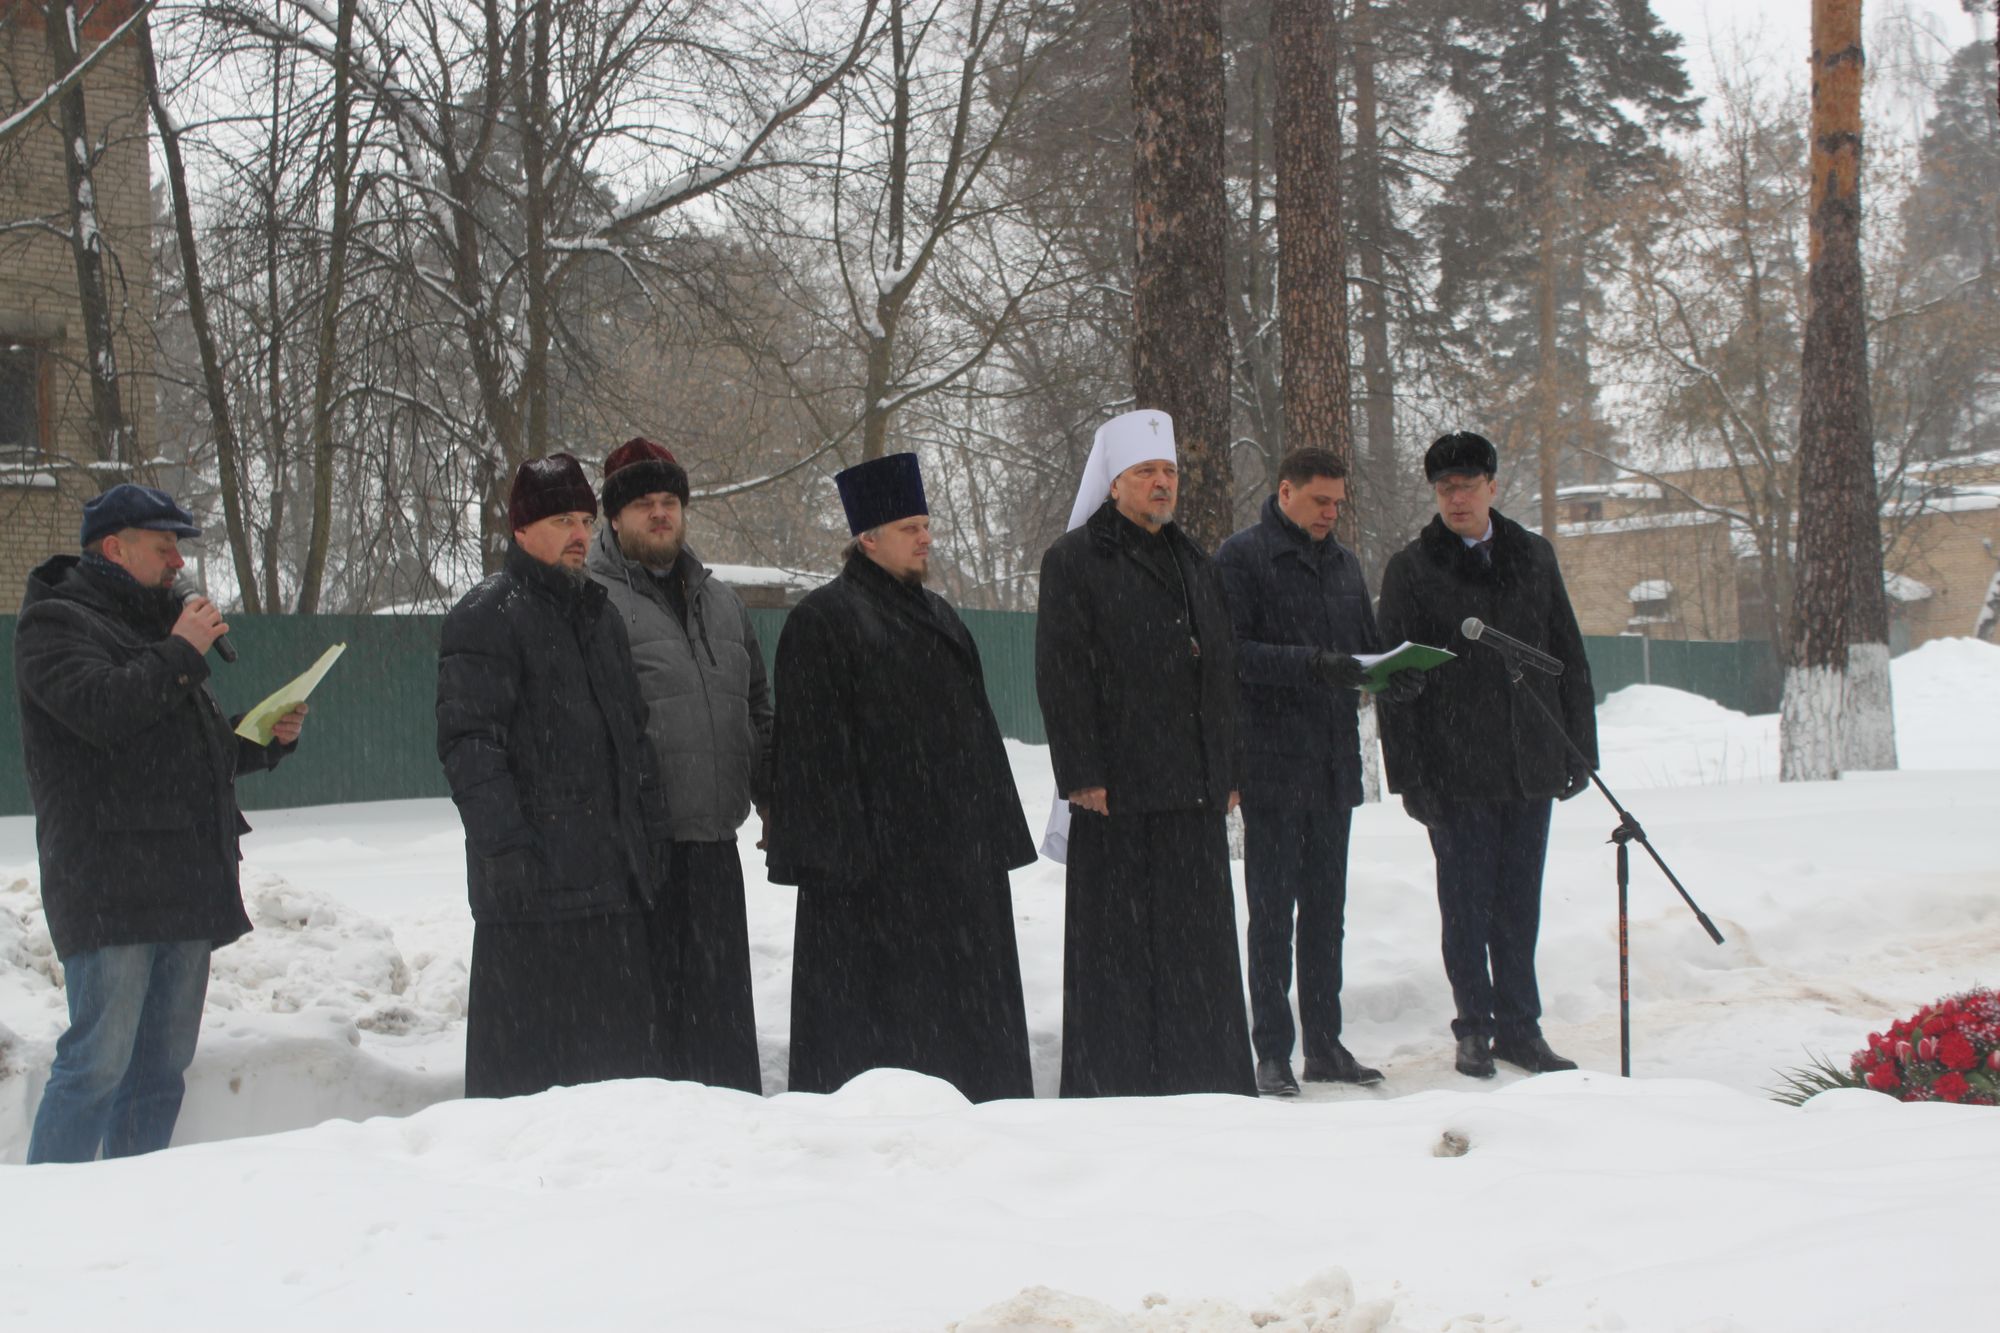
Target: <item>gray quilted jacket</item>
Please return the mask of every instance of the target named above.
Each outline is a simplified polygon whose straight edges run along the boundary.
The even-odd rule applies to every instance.
[[[607,589],[611,604],[624,620],[649,717],[648,732],[658,756],[674,841],[732,840],[753,807],[766,801],[773,711],[759,641],[742,600],[685,548],[676,572],[687,580],[688,619],[684,627],[652,573],[623,555],[608,524],[603,525],[587,559],[588,574]]]

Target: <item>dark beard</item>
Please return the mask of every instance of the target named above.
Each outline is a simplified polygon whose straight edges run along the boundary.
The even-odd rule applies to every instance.
[[[629,559],[656,573],[664,573],[673,569],[678,563],[681,547],[680,541],[675,540],[664,543],[648,543],[642,547],[643,538],[637,537],[630,540],[619,534],[617,538],[620,551]]]

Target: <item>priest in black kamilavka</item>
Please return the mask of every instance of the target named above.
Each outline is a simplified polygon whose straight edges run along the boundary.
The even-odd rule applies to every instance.
[[[925,588],[932,539],[917,456],[899,453],[851,467],[835,477],[853,539],[839,577],[804,597],[787,619],[778,644],[768,865],[771,882],[797,885],[789,1088],[828,1093],[873,1067],[907,1068],[949,1081],[972,1101],[1033,1096],[1029,1051],[1008,871],[1035,859],[974,641],[946,600]]]

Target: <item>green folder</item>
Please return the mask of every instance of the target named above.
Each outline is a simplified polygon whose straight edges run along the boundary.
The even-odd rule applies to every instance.
[[[235,729],[236,734],[263,746],[268,746],[274,738],[273,728],[276,722],[297,705],[304,702],[346,648],[344,642],[333,645],[307,670],[269,695],[247,714]]]
[[[1384,654],[1358,654],[1355,659],[1367,670],[1368,679],[1363,688],[1370,693],[1378,692],[1385,688],[1391,675],[1402,670],[1427,670],[1455,658],[1455,654],[1447,650],[1405,641],[1396,648]]]

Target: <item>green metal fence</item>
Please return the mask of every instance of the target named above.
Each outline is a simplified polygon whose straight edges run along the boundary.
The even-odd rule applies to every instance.
[[[226,712],[242,712],[309,665],[331,643],[346,642],[347,651],[316,692],[302,752],[275,772],[248,776],[238,787],[244,806],[251,809],[449,795],[435,752],[434,712],[436,655],[442,616],[272,616],[236,618],[231,629],[242,660],[234,666],[216,663],[210,685]],[[1597,696],[1646,680],[1699,693],[1740,711],[1767,712],[1777,708],[1776,684],[1763,643],[1644,643],[1636,638],[1594,638],[1585,640]],[[981,651],[987,686],[1003,735],[1038,745],[1046,740],[1033,683],[1034,614],[967,610],[960,613]],[[19,718],[13,682],[13,616],[0,621],[0,783],[0,815],[28,814],[30,807],[19,754]],[[774,609],[750,612],[770,668],[785,614]]]

